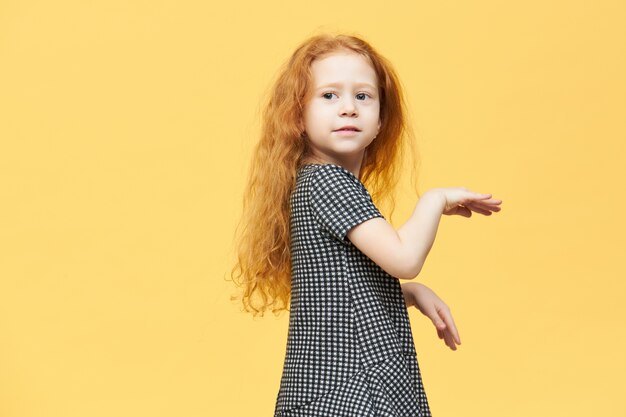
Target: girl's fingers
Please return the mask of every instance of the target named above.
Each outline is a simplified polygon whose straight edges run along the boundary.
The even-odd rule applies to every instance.
[[[470,199],[479,201],[486,204],[496,204],[498,205],[502,203],[502,200],[496,199],[491,198],[493,194],[471,193],[473,194],[469,196]]]
[[[455,350],[457,349],[451,336],[448,331],[444,331],[445,340],[447,345],[453,350]]]
[[[499,211],[502,209],[501,208],[488,205],[484,205],[480,203],[474,202],[469,202],[471,203],[467,203],[464,205],[474,211],[481,213],[481,214],[490,215],[492,211]]]
[[[493,210],[497,209],[500,210],[499,204],[476,200],[471,200],[466,203],[482,207],[484,208],[488,208]]]
[[[487,198],[479,197],[469,197],[473,200],[480,201],[481,203],[488,204],[493,204],[498,205],[502,203],[502,200],[498,199]],[[489,196],[491,195],[489,194],[488,194]]]
[[[460,345],[461,343],[460,337],[457,330],[456,326],[453,323],[448,329],[451,335],[454,339],[456,343]]]
[[[454,344],[451,337],[448,331],[449,327],[444,320],[443,325],[444,326],[438,326],[436,323],[435,325],[437,332],[438,337],[443,340],[444,340],[445,344],[451,348],[453,348]],[[440,313],[439,315],[436,311],[435,315],[440,317]]]
[[[501,211],[501,207],[496,206],[492,205],[484,205],[480,203],[477,203],[476,206],[486,210],[498,212]]]
[[[449,333],[453,337],[457,344],[461,344],[460,336],[459,335],[451,313],[449,313],[449,310],[444,310],[440,312],[440,315],[446,324],[446,328],[445,331]]]
[[[443,335],[444,342],[449,348],[450,346],[449,338],[446,332],[444,330]]]
[[[465,206],[471,210],[478,213],[486,215],[491,215],[491,212],[488,210],[482,208],[472,203],[465,204]]]
[[[466,200],[468,204],[469,203],[473,203],[481,206],[488,207],[495,207],[499,206],[502,202],[502,200],[494,199],[484,199],[472,197],[471,197]]]
[[[438,337],[444,340],[445,344],[453,350],[457,350],[456,346],[461,344],[460,338],[453,318],[447,305],[439,299],[434,303],[434,311],[430,311],[427,315],[432,321],[436,328]]]

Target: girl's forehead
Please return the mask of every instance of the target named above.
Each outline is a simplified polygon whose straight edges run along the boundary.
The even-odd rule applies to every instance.
[[[321,57],[311,63],[311,80],[314,87],[346,85],[368,85],[374,88],[377,86],[377,75],[371,63],[368,58],[352,52],[338,52]]]

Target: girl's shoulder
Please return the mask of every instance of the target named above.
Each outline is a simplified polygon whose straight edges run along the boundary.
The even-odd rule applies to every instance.
[[[306,206],[311,208],[304,212],[312,215],[324,228],[331,235],[344,244],[348,242],[346,238],[348,230],[365,220],[375,217],[384,217],[374,204],[368,191],[358,178],[349,170],[339,165],[331,164],[307,164],[301,168],[301,173],[292,206],[297,209]]]
[[[300,186],[309,188],[310,193],[314,198],[323,199],[327,198],[328,194],[334,194],[341,198],[347,198],[351,195],[364,195],[371,201],[370,193],[365,186],[354,173],[342,166],[334,164],[322,164],[317,163],[303,165],[300,169],[298,174]]]

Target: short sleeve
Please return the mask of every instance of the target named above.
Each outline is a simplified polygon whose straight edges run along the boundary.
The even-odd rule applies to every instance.
[[[314,217],[319,224],[333,236],[342,242],[347,243],[346,235],[350,229],[367,220],[377,217],[384,217],[374,204],[368,191],[355,175],[343,167],[328,164],[323,165],[314,172],[311,178],[310,199]]]

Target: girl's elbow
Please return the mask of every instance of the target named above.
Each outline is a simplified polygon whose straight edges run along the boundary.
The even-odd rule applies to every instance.
[[[393,271],[390,271],[390,274],[399,279],[405,280],[409,280],[414,278],[417,274],[416,268],[407,263],[397,262],[396,266]],[[401,267],[396,267],[399,265]]]
[[[409,280],[414,278],[420,274],[422,267],[422,263],[418,263],[412,262],[414,263],[407,263],[407,267],[405,269],[402,274],[403,275],[402,279],[406,279]]]
[[[414,278],[419,274],[412,271],[414,270],[409,270],[405,272],[404,272],[400,278],[406,280],[410,280]]]

